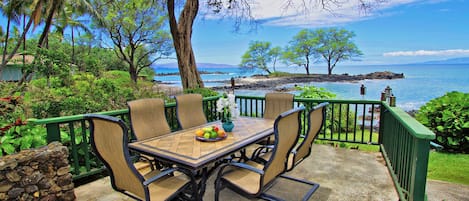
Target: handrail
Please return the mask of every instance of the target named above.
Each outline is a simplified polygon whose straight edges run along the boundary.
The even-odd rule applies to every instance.
[[[380,148],[399,196],[400,200],[404,200],[421,201],[426,200],[426,182],[430,145],[430,140],[435,139],[435,134],[418,122],[408,114],[399,108],[389,106],[383,102],[382,106],[386,109],[381,111],[380,134]]]
[[[435,139],[435,135],[432,131],[412,117],[406,112],[399,108],[395,107],[391,107],[387,104],[383,104],[387,111],[391,113],[413,136],[420,139],[424,139],[431,140]]]

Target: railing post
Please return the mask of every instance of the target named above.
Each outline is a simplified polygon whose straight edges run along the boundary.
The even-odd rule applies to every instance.
[[[426,185],[427,177],[428,165],[430,146],[430,140],[422,139],[415,139],[414,145],[416,149],[415,151],[413,160],[416,160],[412,168],[412,173],[410,195],[410,200],[415,201],[425,201]]]
[[[60,134],[59,123],[48,123],[46,124],[47,134],[46,139],[48,144],[49,143],[55,141],[59,141],[60,143]]]

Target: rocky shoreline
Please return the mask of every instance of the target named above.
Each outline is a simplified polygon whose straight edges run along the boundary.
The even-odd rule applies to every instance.
[[[263,90],[286,91],[293,90],[293,87],[289,88],[283,87],[279,88],[279,86],[290,84],[304,83],[315,82],[356,82],[367,79],[400,79],[404,78],[404,73],[395,73],[387,71],[383,72],[377,72],[366,74],[353,75],[343,74],[337,74],[329,75],[321,74],[299,75],[295,75],[279,77],[270,77],[266,75],[256,75],[249,77],[235,78],[234,81],[235,84],[234,89],[242,89]],[[222,86],[211,87],[212,89],[217,90],[227,90],[232,88],[230,79],[222,82],[226,85]]]

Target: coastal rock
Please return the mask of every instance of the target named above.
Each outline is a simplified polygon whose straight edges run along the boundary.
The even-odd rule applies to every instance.
[[[353,75],[345,74],[334,74],[330,75],[322,74],[298,75],[294,75],[281,77],[270,77],[266,75],[254,75],[248,78],[235,78],[235,84],[234,89],[261,89],[279,91],[286,91],[293,90],[283,87],[278,86],[289,84],[305,83],[314,82],[356,82],[367,79],[400,79],[404,78],[404,73],[395,73],[387,71],[383,72],[377,72],[366,74]],[[223,86],[212,87],[212,89],[217,90],[224,90],[233,89],[229,80],[228,80],[224,82],[227,85]]]

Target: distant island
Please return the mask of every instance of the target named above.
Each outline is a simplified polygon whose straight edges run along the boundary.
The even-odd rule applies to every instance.
[[[469,64],[469,57],[461,57],[459,58],[453,58],[444,60],[426,61],[427,62],[413,63],[416,64],[430,64],[428,65],[435,64],[450,64],[448,65],[455,64]]]

